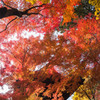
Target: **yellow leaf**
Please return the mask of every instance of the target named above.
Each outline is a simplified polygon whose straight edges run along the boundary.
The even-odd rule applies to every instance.
[[[36,2],[36,0],[27,0],[25,1],[32,3],[30,4],[35,4]]]
[[[45,4],[50,2],[50,0],[26,0],[26,1],[31,3],[33,5],[34,4],[38,1],[43,2],[41,3]]]
[[[94,15],[96,16],[96,20],[100,19],[100,0],[89,0],[89,4],[93,5],[94,7],[95,5],[95,14]]]

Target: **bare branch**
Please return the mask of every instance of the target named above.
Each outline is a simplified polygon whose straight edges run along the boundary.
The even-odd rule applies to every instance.
[[[16,17],[13,19],[8,23],[7,24],[5,28],[5,29],[0,32],[1,33],[6,30],[8,25],[13,21],[18,18]]]

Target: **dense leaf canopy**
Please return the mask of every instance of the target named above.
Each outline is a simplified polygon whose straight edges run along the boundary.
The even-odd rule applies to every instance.
[[[0,3],[0,88],[6,85],[9,87],[9,91],[4,94],[0,92],[0,100],[5,100],[9,98],[12,100],[66,100],[69,96],[75,92],[73,100],[91,100],[100,99],[99,93],[100,89],[100,30],[100,0],[1,0]]]

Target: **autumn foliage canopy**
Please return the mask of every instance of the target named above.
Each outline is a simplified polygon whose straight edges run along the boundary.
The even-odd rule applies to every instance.
[[[7,100],[8,98],[12,100],[66,100],[70,95],[74,93],[73,100],[96,100],[94,99],[100,100],[99,92],[100,90],[100,0],[1,0],[0,3],[0,87],[7,85],[10,89],[5,93],[0,93],[0,100]]]

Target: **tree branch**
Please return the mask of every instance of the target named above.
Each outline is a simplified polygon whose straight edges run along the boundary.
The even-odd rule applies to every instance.
[[[24,54],[22,64],[22,68],[24,65],[24,61],[27,53],[29,49],[25,50],[24,48]]]
[[[89,96],[85,90],[81,87],[81,88],[84,92],[88,98],[90,100],[91,100]]]
[[[7,24],[5,28],[5,29],[0,32],[1,33],[6,30],[8,25],[13,21],[18,18],[16,17],[13,19],[8,23]]]
[[[34,9],[32,8],[44,7],[42,6],[47,4],[44,4],[40,5],[34,6],[22,12],[25,14],[27,14],[29,10]]]
[[[20,11],[15,8],[8,6],[10,5],[5,4],[3,0],[1,0],[5,6],[9,7],[10,8],[12,9],[8,9],[5,7],[0,8],[0,19],[11,16],[16,15],[14,16],[18,16],[16,17],[10,21],[6,26],[5,29],[0,32],[1,33],[7,29],[7,27],[10,23],[16,19],[17,19],[17,17],[22,17],[23,15],[27,15],[28,16],[32,14],[37,15],[39,14],[40,15],[44,17],[46,17],[39,13],[41,10],[39,10],[39,12],[28,13],[29,10],[40,7],[44,7],[42,6],[47,4],[43,4],[35,6],[34,6],[24,11]]]

